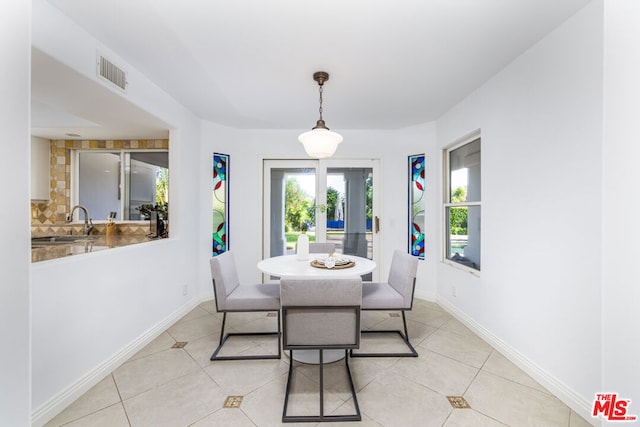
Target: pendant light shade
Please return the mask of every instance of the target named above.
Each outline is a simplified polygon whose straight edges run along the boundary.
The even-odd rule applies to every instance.
[[[319,158],[324,158],[331,157],[335,152],[339,144],[343,141],[343,137],[338,133],[331,131],[327,128],[315,128],[312,130],[301,134],[298,139],[303,145],[306,152],[310,157]]]
[[[312,78],[319,84],[320,102],[320,106],[319,110],[320,116],[314,128],[310,131],[301,134],[298,139],[303,145],[306,152],[310,157],[319,158],[326,158],[332,156],[335,152],[338,145],[343,141],[343,137],[339,134],[330,130],[326,125],[322,117],[323,109],[322,105],[323,99],[323,84],[329,77],[328,73],[324,72],[315,72]]]

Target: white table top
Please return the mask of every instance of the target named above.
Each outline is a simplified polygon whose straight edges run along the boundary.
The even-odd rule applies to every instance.
[[[370,259],[349,255],[338,255],[342,258],[346,258],[355,261],[354,267],[337,269],[318,268],[311,266],[311,261],[320,258],[325,258],[328,254],[311,253],[308,260],[302,261],[297,259],[297,255],[287,255],[269,258],[261,261],[257,264],[258,269],[267,274],[281,277],[285,276],[326,278],[329,277],[335,278],[340,277],[360,276],[372,272],[376,267],[376,263]]]

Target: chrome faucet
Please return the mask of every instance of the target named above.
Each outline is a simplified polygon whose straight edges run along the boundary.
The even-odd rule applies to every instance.
[[[92,221],[89,217],[87,209],[83,206],[79,205],[77,205],[72,208],[70,215],[67,218],[67,222],[71,222],[73,220],[73,216],[76,209],[81,209],[84,215],[84,222],[83,235],[87,236],[88,235],[89,235],[91,231],[94,227]]]

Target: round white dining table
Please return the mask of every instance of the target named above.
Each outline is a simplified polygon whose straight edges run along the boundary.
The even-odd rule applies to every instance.
[[[297,277],[320,278],[334,278],[358,276],[372,272],[376,267],[376,263],[372,260],[366,258],[350,255],[336,255],[340,258],[345,258],[354,261],[355,265],[348,268],[318,268],[311,265],[311,262],[316,259],[326,258],[329,255],[325,254],[312,253],[307,260],[298,260],[297,255],[285,255],[264,259],[257,264],[258,269],[264,273],[274,276],[283,277],[288,276]]]
[[[311,262],[317,259],[327,258],[328,254],[314,253],[309,255],[309,258],[305,260],[299,260],[296,255],[286,255],[274,257],[262,260],[257,265],[258,269],[264,273],[274,276],[282,277],[311,278],[338,278],[358,276],[372,272],[376,267],[376,263],[369,259],[351,255],[338,255],[339,258],[346,258],[354,262],[353,267],[343,268],[320,268],[312,266]],[[319,364],[319,352],[316,350],[296,350],[293,354],[295,360],[305,363],[312,364]],[[324,363],[329,363],[337,361],[343,358],[345,354],[344,350],[324,350],[324,355],[323,359]]]

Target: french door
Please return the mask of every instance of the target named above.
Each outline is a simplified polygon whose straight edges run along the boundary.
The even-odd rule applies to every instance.
[[[378,181],[378,161],[374,159],[359,160],[322,159],[318,160],[263,160],[263,219],[263,258],[295,253],[295,244],[300,233],[307,233],[311,242],[329,242],[335,244],[337,253],[368,258],[377,262],[380,237],[378,227],[379,196],[376,189]],[[362,278],[365,280],[378,280],[377,271]]]

